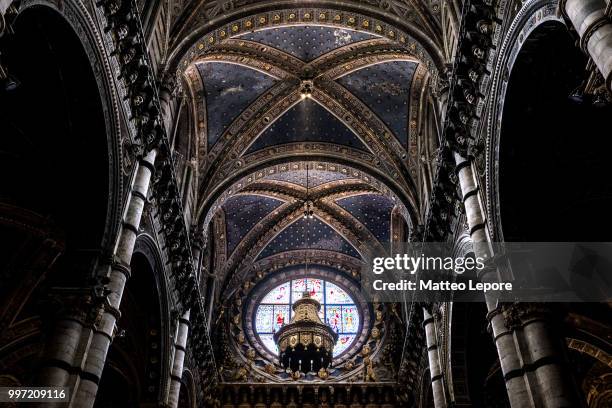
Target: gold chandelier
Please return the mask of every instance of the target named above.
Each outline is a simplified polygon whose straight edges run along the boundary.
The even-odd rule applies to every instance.
[[[289,323],[283,326],[275,333],[273,337],[280,351],[279,360],[284,369],[296,380],[305,374],[316,374],[324,380],[328,377],[327,368],[331,365],[334,347],[339,335],[331,328],[322,322],[318,314],[321,308],[320,302],[310,296],[307,289],[300,299],[293,304],[294,315]],[[306,222],[306,239],[307,247],[310,248],[310,221],[314,216],[313,204],[310,199],[309,182],[309,164],[306,162],[306,197],[304,205],[304,218]],[[308,274],[308,259],[306,259],[306,274]]]
[[[320,303],[310,296],[309,292],[305,291],[300,299],[295,302],[293,306],[294,314],[290,322],[282,327],[274,335],[274,340],[278,344],[280,352],[279,359],[282,366],[291,374],[294,379],[298,379],[304,374],[315,373],[324,380],[328,375],[327,368],[331,365],[333,349],[339,335],[321,321],[318,313],[321,307]]]

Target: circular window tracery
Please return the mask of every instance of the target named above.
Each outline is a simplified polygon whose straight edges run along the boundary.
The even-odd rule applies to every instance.
[[[359,335],[360,325],[362,320],[360,311],[351,295],[346,290],[331,282],[323,279],[311,277],[304,277],[289,280],[275,287],[265,294],[257,305],[254,318],[254,330],[266,350],[276,356],[278,351],[272,335],[284,325],[288,323],[293,315],[292,304],[302,297],[303,292],[308,291],[312,297],[321,304],[319,315],[322,321],[329,325],[339,336],[333,351],[334,358],[339,356],[349,349]]]

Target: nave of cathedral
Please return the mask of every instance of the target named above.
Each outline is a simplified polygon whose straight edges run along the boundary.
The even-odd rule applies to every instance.
[[[608,0],[0,0],[0,387],[67,387],[66,401],[47,401],[39,406],[88,408],[177,407],[253,408],[308,407],[365,408],[603,408],[612,406],[612,320],[609,276],[602,281],[600,302],[500,302],[485,294],[476,302],[445,299],[390,301],[370,296],[360,287],[373,254],[390,253],[406,243],[445,243],[455,257],[488,259],[479,280],[513,280],[512,265],[493,245],[502,242],[612,242],[612,180],[609,176],[612,106],[612,2]]]

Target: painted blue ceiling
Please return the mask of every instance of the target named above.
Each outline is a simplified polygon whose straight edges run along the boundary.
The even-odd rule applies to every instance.
[[[322,26],[293,26],[289,27],[280,27],[253,32],[241,35],[238,38],[262,43],[276,48],[291,54],[304,61],[311,61],[324,54],[337,48],[356,42],[376,38],[376,36],[368,33],[359,32],[340,28],[334,28]]]
[[[390,236],[390,230],[391,212],[394,206],[392,201],[384,196],[373,194],[365,194],[344,198],[336,201],[337,204],[350,213],[369,229],[376,238],[382,243],[389,242]]]
[[[320,249],[336,251],[358,258],[360,257],[355,248],[328,225],[316,218],[307,220],[302,217],[284,230],[268,244],[258,257],[258,259],[264,258],[281,252],[298,249]]]
[[[390,61],[361,69],[336,80],[369,106],[389,128],[403,145],[407,146],[408,124],[408,113],[411,83],[416,67],[415,63],[407,61]]]
[[[349,175],[343,174],[343,173],[311,169],[308,172],[308,187],[313,188],[326,183],[334,181],[353,178]],[[289,182],[306,188],[307,183],[306,170],[290,170],[292,171],[281,172],[266,176],[266,179]]]
[[[367,151],[368,150],[352,131],[326,109],[311,99],[305,99],[290,109],[269,127],[248,149],[247,154],[267,147],[288,143],[304,141],[335,143]]]
[[[240,195],[229,198],[223,206],[226,218],[227,251],[230,255],[238,244],[251,229],[254,225],[261,221],[264,217],[282,204],[282,201],[268,197],[253,195]]]
[[[220,62],[208,62],[197,65],[199,72],[204,85],[207,116],[208,142],[209,148],[213,145],[237,116],[259,96],[272,86],[275,81],[272,77],[255,70],[239,65]]]

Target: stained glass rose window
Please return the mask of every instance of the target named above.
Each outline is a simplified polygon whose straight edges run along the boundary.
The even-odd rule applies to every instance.
[[[321,309],[319,313],[321,319],[340,335],[333,351],[334,356],[338,356],[349,348],[357,336],[361,318],[360,313],[352,297],[343,289],[334,283],[315,278],[300,278],[288,281],[274,288],[264,295],[256,309],[254,323],[254,329],[262,343],[270,353],[277,355],[277,348],[272,335],[281,327],[290,321],[293,312],[292,307],[293,303],[302,297],[303,291],[308,291],[312,298],[316,299],[321,305]]]

